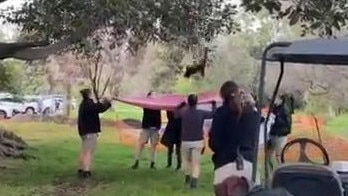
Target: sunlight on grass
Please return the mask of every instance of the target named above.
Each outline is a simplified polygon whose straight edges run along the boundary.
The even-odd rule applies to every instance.
[[[30,123],[4,122],[3,126],[21,136],[28,141],[29,145],[34,148],[28,152],[38,158],[30,161],[16,160],[10,160],[0,162],[0,195],[13,196],[40,195],[59,195],[58,189],[58,185],[63,186],[63,190],[70,191],[63,194],[66,195],[82,195],[71,188],[72,185],[77,186],[82,184],[87,195],[121,195],[123,196],[140,195],[163,196],[161,195],[174,196],[196,195],[198,196],[211,195],[211,178],[212,166],[209,155],[203,158],[201,187],[196,191],[190,191],[183,188],[183,178],[182,174],[173,171],[175,170],[163,169],[166,164],[166,159],[165,154],[160,153],[158,157],[158,171],[153,171],[148,168],[149,164],[147,160],[148,152],[145,152],[139,170],[135,171],[128,169],[133,160],[133,149],[117,144],[117,135],[113,127],[104,127],[104,131],[99,139],[98,147],[96,151],[93,170],[94,174],[93,178],[86,182],[82,182],[76,176],[76,157],[80,144],[76,128],[68,125],[59,125],[51,123]],[[1,168],[6,165],[6,169]]]

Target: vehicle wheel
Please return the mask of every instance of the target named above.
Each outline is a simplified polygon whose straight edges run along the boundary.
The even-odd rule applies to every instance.
[[[7,117],[7,115],[5,111],[1,111],[0,109],[0,119],[6,119]]]
[[[25,114],[32,115],[35,113],[34,109],[32,108],[27,108],[25,112]]]

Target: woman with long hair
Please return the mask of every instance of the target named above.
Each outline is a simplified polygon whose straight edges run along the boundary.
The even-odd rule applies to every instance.
[[[251,181],[252,173],[252,164],[254,161],[254,155],[258,141],[256,140],[256,136],[260,122],[260,116],[255,106],[255,102],[253,98],[249,93],[240,90],[239,86],[234,81],[227,81],[222,86],[220,90],[220,95],[223,100],[223,105],[217,109],[213,119],[212,126],[209,136],[209,145],[213,153],[212,160],[214,164],[214,184],[215,194],[218,196],[223,196],[238,192],[238,191],[247,192],[249,187],[248,181]],[[234,186],[240,183],[244,186]]]

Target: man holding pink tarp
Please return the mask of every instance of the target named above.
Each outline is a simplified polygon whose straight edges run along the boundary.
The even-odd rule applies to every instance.
[[[136,150],[135,155],[135,162],[132,166],[132,169],[137,169],[139,166],[139,160],[142,152],[146,144],[149,140],[151,143],[151,151],[150,156],[151,154],[150,161],[151,159],[150,166],[151,169],[155,169],[155,160],[156,150],[159,140],[160,136],[159,135],[159,131],[161,127],[161,111],[152,109],[144,108],[142,123],[142,128]],[[151,97],[152,96],[152,92],[147,93],[147,97]]]

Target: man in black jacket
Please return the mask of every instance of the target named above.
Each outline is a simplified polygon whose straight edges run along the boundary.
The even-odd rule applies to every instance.
[[[101,125],[99,115],[99,113],[102,113],[108,110],[111,106],[111,100],[105,98],[101,101],[96,103],[91,99],[91,93],[90,89],[84,89],[80,91],[82,97],[82,101],[80,104],[78,114],[78,132],[82,140],[82,144],[81,149],[79,155],[79,167],[78,174],[82,177],[91,177],[90,167],[91,163],[92,155],[97,143],[97,139],[98,135],[101,131]]]
[[[283,95],[281,95],[277,102],[278,102],[273,108],[272,112],[275,116],[275,120],[271,128],[270,134],[270,138],[267,145],[268,151],[268,155],[266,156],[272,156],[275,151],[276,158],[278,163],[280,163],[281,152],[287,141],[287,137],[291,132],[292,119],[293,107],[290,96],[286,94]]]

